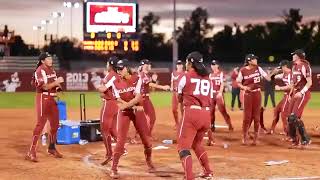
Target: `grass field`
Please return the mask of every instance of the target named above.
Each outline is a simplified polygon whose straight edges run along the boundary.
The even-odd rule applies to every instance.
[[[35,93],[31,92],[6,93],[5,93],[1,92],[0,95],[0,108],[34,108],[34,97]],[[152,93],[151,97],[155,107],[166,107],[170,106],[171,102],[171,93],[167,92],[155,92],[157,93]],[[80,92],[65,92],[62,94],[60,94],[60,99],[66,102],[68,107],[75,108],[79,107],[79,96]],[[101,103],[100,98],[98,93],[94,92],[86,92],[86,105],[88,108],[93,107],[93,108],[100,107]],[[308,104],[308,108],[315,109],[320,109],[320,92],[313,92],[312,97]],[[231,97],[231,93],[225,93],[225,101],[228,107],[230,107]],[[276,93],[276,103],[282,98],[282,93]],[[271,103],[269,98],[268,106],[271,107]]]

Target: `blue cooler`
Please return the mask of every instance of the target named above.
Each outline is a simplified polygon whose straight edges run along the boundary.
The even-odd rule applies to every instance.
[[[59,120],[66,120],[67,118],[66,102],[64,101],[56,100],[58,101],[56,101],[59,112]]]
[[[60,121],[60,125],[58,129],[57,136],[57,143],[60,144],[78,144],[80,140],[80,123],[78,122],[67,120],[65,121]]]

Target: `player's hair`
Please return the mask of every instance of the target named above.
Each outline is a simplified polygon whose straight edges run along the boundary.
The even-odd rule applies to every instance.
[[[30,82],[32,86],[35,85],[35,80],[36,82],[35,76],[36,70],[43,64],[42,61],[43,60],[38,60],[38,62],[37,62],[35,70],[34,70],[31,82]]]
[[[209,73],[206,68],[202,62],[195,61],[193,62],[192,63],[192,67],[194,68],[198,75],[203,76],[201,77],[205,76],[208,76],[209,74]]]

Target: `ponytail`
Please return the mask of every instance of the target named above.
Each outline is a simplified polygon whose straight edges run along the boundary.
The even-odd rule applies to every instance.
[[[36,67],[33,73],[32,80],[31,81],[31,85],[34,86],[35,84],[36,79],[35,78],[35,74],[37,70],[42,64],[42,60],[39,60],[36,65]]]
[[[198,75],[202,76],[202,77],[210,75],[209,74],[209,73],[203,63],[201,62],[194,61],[192,64],[193,69],[194,68]]]

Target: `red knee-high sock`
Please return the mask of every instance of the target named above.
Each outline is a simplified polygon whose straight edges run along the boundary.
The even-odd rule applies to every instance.
[[[118,167],[119,160],[122,154],[123,153],[119,153],[115,152],[113,155],[113,161],[111,170],[116,171],[117,171]]]
[[[204,170],[205,175],[206,174],[210,174],[212,173],[212,169],[211,171],[209,164],[209,160],[206,152],[204,152],[206,151],[202,152],[202,154],[198,155],[197,153],[198,160],[199,158],[200,163],[202,166]]]
[[[183,168],[184,168],[185,175],[185,179],[188,180],[193,180],[194,178],[192,170],[192,159],[191,155],[189,155],[181,159]]]

